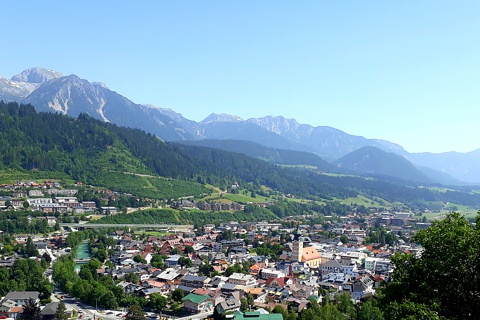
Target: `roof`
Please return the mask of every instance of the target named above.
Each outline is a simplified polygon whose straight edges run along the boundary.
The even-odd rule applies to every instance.
[[[61,303],[59,302],[52,302],[48,304],[42,309],[41,313],[43,316],[48,315],[53,315],[56,313],[58,306]]]
[[[226,311],[238,308],[240,308],[241,304],[242,303],[238,300],[234,299],[227,299],[229,300],[222,301],[220,304],[223,310]]]
[[[206,282],[204,281],[208,278],[204,276],[187,275],[181,280],[184,281],[193,281]]]
[[[283,320],[283,318],[282,314],[278,313],[262,314],[259,312],[247,312],[243,313],[239,312],[236,312],[234,318],[236,320],[248,319],[269,320]]]
[[[205,295],[199,295],[191,293],[189,294],[183,298],[182,297],[182,301],[184,301],[188,300],[194,303],[198,304],[204,301],[205,300],[210,298],[209,296]]]
[[[262,293],[263,292],[263,288],[251,288],[251,287],[246,290],[246,293],[249,293],[253,295],[258,295]]]
[[[302,261],[308,261],[316,259],[321,259],[321,256],[319,252],[313,247],[304,247],[302,253]]]
[[[9,292],[5,297],[6,300],[10,299],[11,300],[26,300],[31,299],[35,300],[39,299],[39,292],[37,291],[24,291],[20,292]]]

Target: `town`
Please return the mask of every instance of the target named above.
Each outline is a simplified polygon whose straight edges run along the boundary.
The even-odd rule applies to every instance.
[[[396,252],[420,254],[421,248],[407,241],[416,229],[428,227],[430,223],[421,221],[410,212],[376,212],[363,215],[356,212],[340,217],[326,217],[322,223],[284,223],[277,221],[234,221],[203,225],[195,229],[190,225],[178,230],[169,229],[155,230],[151,227],[99,228],[93,231],[90,227],[95,226],[84,221],[73,226],[61,222],[63,217],[80,214],[114,215],[118,212],[115,206],[99,206],[93,201],[79,201],[76,197],[78,189],[63,189],[59,183],[48,181],[42,183],[30,182],[2,186],[13,195],[0,197],[0,209],[28,209],[41,215],[29,218],[28,223],[36,220],[53,229],[51,233],[42,236],[23,234],[11,238],[11,245],[3,243],[0,267],[8,269],[15,268],[15,262],[24,257],[49,263],[44,276],[56,284],[49,297],[37,291],[13,291],[6,294],[0,305],[0,316],[15,319],[20,317],[24,306],[30,298],[43,305],[42,314],[44,319],[53,317],[62,299],[67,302],[66,312],[79,318],[112,318],[125,317],[126,303],[122,308],[118,299],[96,296],[94,304],[91,297],[62,282],[62,275],[55,274],[55,265],[65,262],[69,255],[75,263],[75,271],[83,281],[98,281],[109,278],[122,295],[143,306],[150,317],[170,319],[202,319],[217,316],[238,319],[253,317],[260,319],[278,319],[271,316],[285,318],[311,308],[313,304],[347,298],[354,306],[374,295],[377,288],[390,279],[394,266],[389,257]],[[199,205],[193,201],[182,200],[170,203],[173,208],[188,210]],[[223,210],[235,209],[242,210],[245,205],[235,204],[227,206],[223,204]],[[31,247],[33,242],[33,254],[11,248],[21,246]],[[72,241],[68,238],[83,233],[82,241]],[[266,207],[274,203],[259,203],[258,206]],[[117,195],[109,190],[106,195]]]

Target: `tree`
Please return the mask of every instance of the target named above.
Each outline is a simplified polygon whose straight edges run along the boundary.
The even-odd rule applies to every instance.
[[[207,261],[207,262],[200,266],[199,269],[199,273],[205,276],[210,276],[212,272],[214,272],[215,271],[212,265]]]
[[[171,251],[171,253],[172,255],[181,254],[181,251],[178,247],[174,247]]]
[[[382,292],[381,306],[387,319],[402,319],[407,316],[411,318],[417,317],[419,320],[424,314],[435,315],[451,319],[465,319],[472,318],[480,308],[480,296],[477,291],[480,286],[480,212],[477,216],[477,223],[475,227],[458,213],[451,213],[446,216],[444,220],[434,222],[430,228],[418,231],[414,238],[424,249],[420,256],[402,253],[397,253],[390,258],[396,267],[392,276],[394,281],[388,282]]]
[[[179,265],[183,268],[184,267],[188,268],[192,266],[192,260],[187,257],[180,257],[178,260]]]
[[[99,261],[104,262],[107,258],[107,251],[104,249],[97,249],[92,256],[93,257],[98,259]]]
[[[182,289],[178,288],[174,290],[172,294],[172,299],[175,301],[180,302],[184,296],[184,291]]]
[[[133,259],[135,262],[139,263],[146,264],[147,262],[143,257],[139,255],[135,255]]]
[[[100,301],[101,305],[108,309],[115,309],[118,307],[118,303],[115,295],[112,291],[108,290],[104,293],[103,293],[100,299]]]
[[[23,311],[20,317],[21,319],[22,320],[41,320],[41,316],[40,312],[41,312],[40,308],[37,304],[33,299],[29,299],[23,307]]]
[[[191,246],[188,245],[184,247],[184,254],[194,253],[192,252],[194,252],[194,248]]]
[[[25,249],[25,253],[30,257],[38,256],[38,250],[37,250],[35,245],[31,237],[28,237],[27,240]]]
[[[347,235],[343,234],[342,234],[340,238],[340,241],[344,244],[345,244],[349,243],[349,239]]]
[[[343,293],[335,295],[335,301],[337,309],[343,314],[347,316],[348,318],[352,318],[355,316],[356,310],[354,305],[352,301],[351,295],[348,293]]]
[[[360,305],[357,314],[357,320],[383,320],[384,318],[382,313],[378,307],[375,306],[369,301],[361,303]]]
[[[241,305],[240,307],[241,311],[244,311],[248,310],[248,302],[247,298],[243,297],[240,299]]]
[[[138,283],[140,279],[138,274],[133,272],[125,275],[125,281],[127,281],[131,283]]]
[[[272,311],[272,313],[282,314],[282,315],[285,320],[288,316],[288,311],[281,306],[279,305],[277,305]]]
[[[154,254],[151,260],[151,263],[153,267],[163,269],[164,265],[163,258],[162,256],[158,254]]]
[[[249,307],[253,307],[254,305],[254,298],[252,294],[250,293],[247,294],[247,299],[248,305]]]
[[[153,293],[150,297],[149,305],[150,307],[159,311],[164,311],[167,306],[168,302],[166,298],[162,295],[158,293]]]
[[[66,307],[64,303],[62,302],[60,302],[57,307],[57,309],[54,315],[54,320],[68,320],[68,315],[66,312]]]
[[[132,305],[129,309],[126,315],[126,320],[146,320],[145,314],[142,309],[137,303],[136,305]]]

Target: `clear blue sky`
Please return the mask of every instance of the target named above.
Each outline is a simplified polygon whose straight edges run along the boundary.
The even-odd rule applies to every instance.
[[[400,144],[411,152],[471,151],[480,147],[478,136],[480,101],[480,1],[177,1],[4,1],[0,1],[1,25],[0,75],[10,77],[29,67],[45,67],[67,74],[75,74],[90,81],[99,81],[135,102],[170,108],[193,120],[201,120],[213,112],[234,114],[244,118],[280,115],[316,126],[323,125],[331,126],[352,134],[384,139]]]

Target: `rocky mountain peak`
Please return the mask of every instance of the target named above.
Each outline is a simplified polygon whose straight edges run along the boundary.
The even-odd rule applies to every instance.
[[[212,113],[201,122],[202,124],[206,124],[214,122],[240,122],[244,121],[243,119],[239,117],[234,115],[224,114],[225,113],[220,114]]]
[[[249,122],[254,123],[272,132],[279,134],[292,131],[297,129],[301,125],[294,119],[288,119],[282,116],[266,116],[261,118],[253,118],[246,120]]]
[[[59,78],[65,76],[60,73],[53,70],[42,68],[31,68],[25,70],[19,74],[12,76],[11,80],[18,82],[22,82],[31,83],[41,84],[53,79]]]

